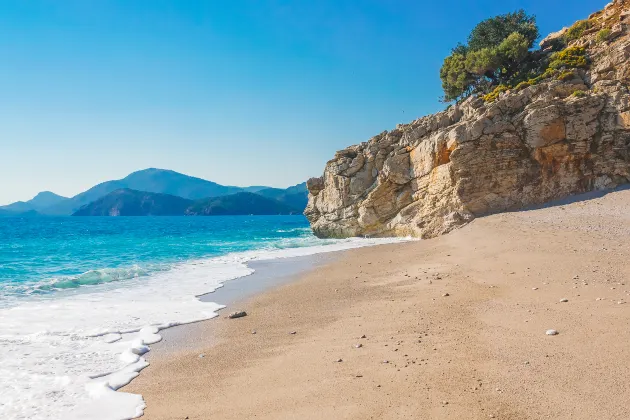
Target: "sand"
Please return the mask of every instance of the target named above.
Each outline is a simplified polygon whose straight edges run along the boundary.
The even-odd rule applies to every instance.
[[[459,230],[436,239],[353,250],[287,284],[248,299],[232,309],[245,309],[249,316],[233,320],[224,318],[203,323],[188,331],[195,334],[195,346],[183,346],[179,352],[160,352],[159,346],[151,352],[151,365],[124,391],[142,393],[148,405],[144,419],[521,419],[630,419],[630,302],[630,191],[619,191],[597,198],[536,210],[486,216]],[[560,332],[556,336],[545,335],[550,328]]]

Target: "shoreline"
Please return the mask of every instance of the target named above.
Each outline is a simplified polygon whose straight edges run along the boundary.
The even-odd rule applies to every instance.
[[[568,419],[630,419],[630,363],[627,343],[630,336],[630,288],[625,280],[630,273],[630,249],[625,240],[630,233],[629,192],[620,191],[586,201],[482,218],[448,235],[430,240],[354,249],[292,281],[247,299],[238,305],[249,316],[233,320],[220,317],[211,323],[199,323],[194,337],[204,346],[165,353],[157,349],[147,370],[122,391],[142,394],[147,404],[144,419],[260,418],[265,419],[427,418]],[[560,331],[556,337],[544,334],[550,328]]]
[[[198,337],[203,329],[202,324],[216,322],[219,318],[224,318],[230,313],[237,310],[249,300],[268,291],[294,281],[302,275],[334,261],[342,257],[345,250],[300,256],[258,261],[254,260],[245,264],[248,268],[254,270],[251,274],[227,281],[220,287],[213,291],[196,297],[203,302],[217,303],[225,307],[218,310],[218,317],[193,323],[180,325],[161,331],[162,340],[152,346],[146,358],[149,361],[158,354],[162,357],[186,349],[193,350],[202,346]]]

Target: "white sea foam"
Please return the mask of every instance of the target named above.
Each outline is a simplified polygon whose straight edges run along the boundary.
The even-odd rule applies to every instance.
[[[170,327],[213,318],[223,306],[213,302],[201,302],[197,296],[214,291],[226,281],[251,274],[253,270],[245,264],[249,261],[301,256],[397,241],[402,239],[350,239],[321,242],[325,245],[248,252],[186,263],[148,277],[120,282],[116,287],[96,286],[78,293],[25,301],[15,306],[0,309],[0,419],[57,420],[87,419],[94,420],[110,420],[129,419],[142,415],[145,406],[141,396],[117,391],[136,377],[148,364],[142,355],[150,350],[150,345],[160,340],[159,331]],[[293,242],[285,246],[297,246]]]

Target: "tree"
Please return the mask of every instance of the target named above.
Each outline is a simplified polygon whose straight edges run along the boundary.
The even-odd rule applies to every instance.
[[[531,55],[530,50],[538,37],[539,32],[535,22],[535,17],[526,15],[524,11],[520,11],[499,16],[483,21],[475,27],[468,38],[468,45],[459,44],[452,50],[452,54],[446,58],[440,72],[444,93],[444,100],[448,102],[462,98],[474,93],[486,93],[495,86],[512,83],[516,79],[530,67]]]
[[[510,84],[518,74],[527,69],[527,62],[530,55],[527,38],[521,34],[515,32],[506,37],[500,44],[494,47],[487,47],[477,50],[470,50],[460,45],[450,56],[446,58],[441,70],[441,77],[446,101],[451,101],[473,93],[484,92],[490,87],[502,84]]]
[[[471,89],[474,81],[473,77],[466,70],[466,56],[458,53],[453,53],[452,55],[446,58],[440,72],[441,79],[446,101],[451,101],[458,98]]]
[[[506,38],[514,33],[518,33],[524,36],[528,41],[528,48],[532,48],[539,35],[539,30],[537,25],[535,16],[528,16],[523,9],[516,12],[498,16],[484,20],[474,28],[468,38],[468,48],[473,51],[485,48],[492,48],[498,46]]]

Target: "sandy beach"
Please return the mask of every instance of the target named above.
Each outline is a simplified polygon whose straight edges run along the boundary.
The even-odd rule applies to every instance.
[[[178,339],[189,343],[165,352],[164,344],[153,346],[150,366],[123,391],[142,394],[147,404],[144,419],[485,419],[630,419],[630,220],[630,191],[619,191],[591,199],[534,210],[494,215],[478,219],[458,231],[435,239],[352,250],[294,280],[230,306],[217,319],[187,327]],[[232,320],[225,318],[229,310],[245,309],[249,316]],[[550,328],[559,332],[553,336],[545,334]]]

